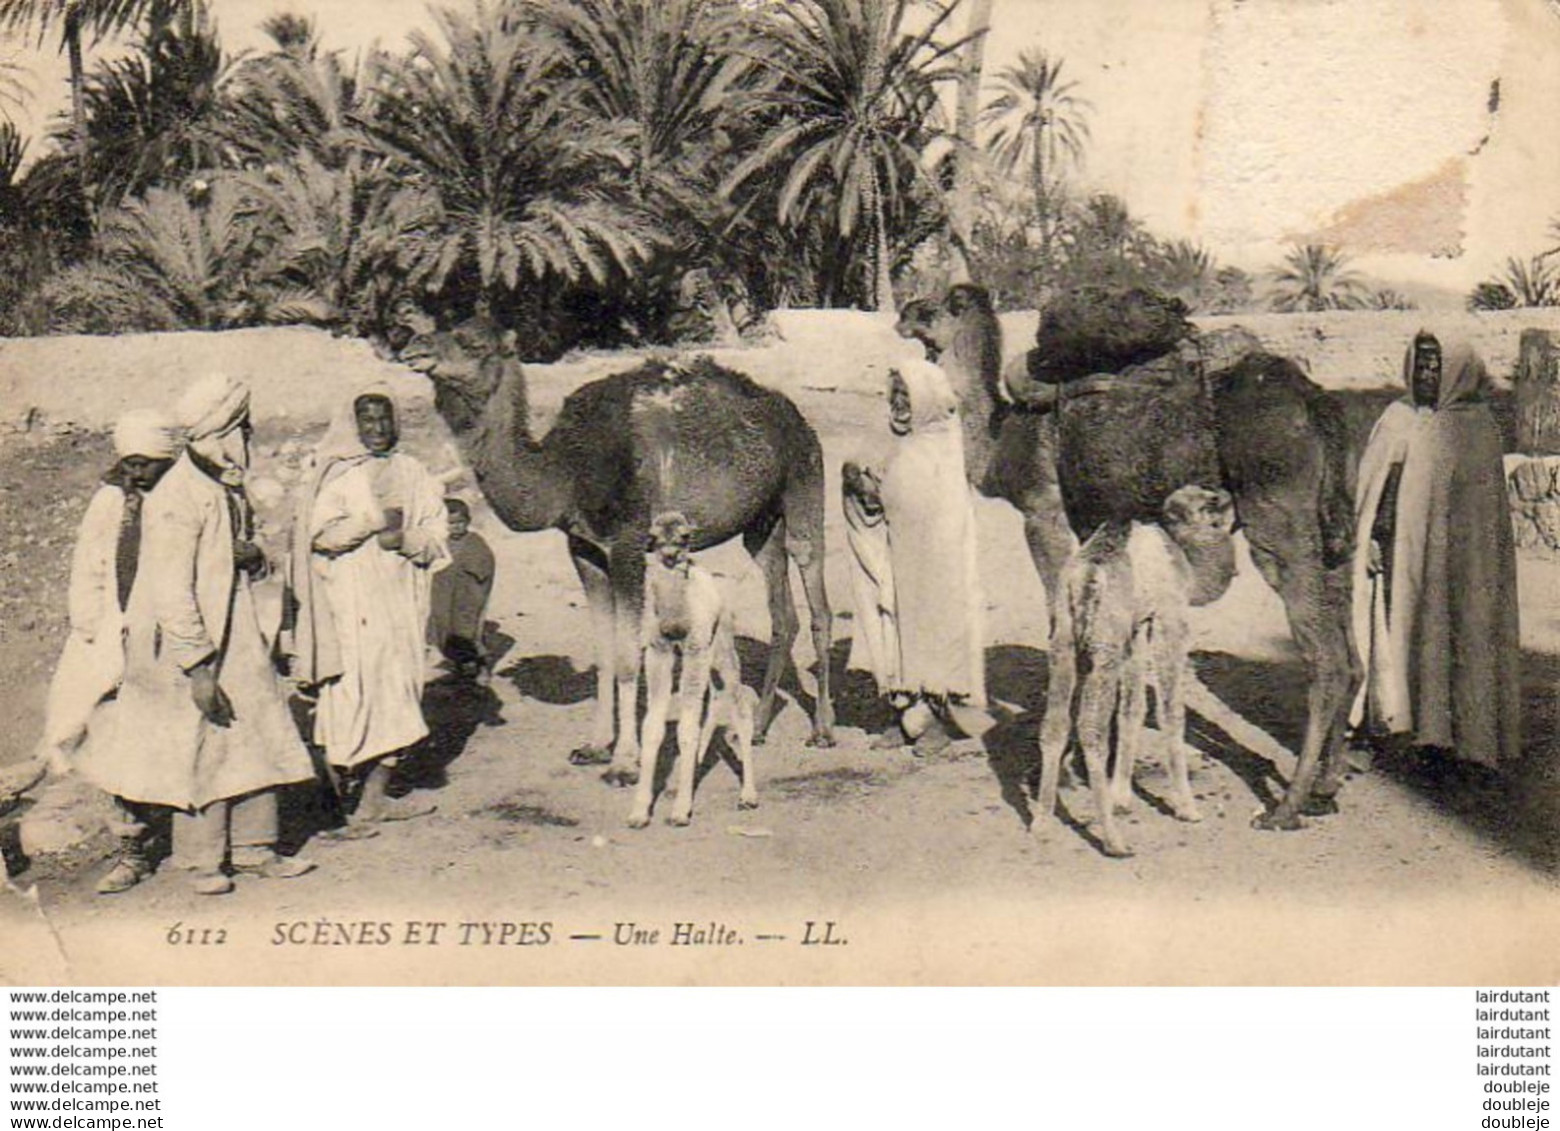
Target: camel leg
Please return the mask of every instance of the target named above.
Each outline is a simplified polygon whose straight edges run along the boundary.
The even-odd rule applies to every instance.
[[[812,734],[806,744],[811,747],[827,748],[836,745],[833,731],[834,715],[831,695],[830,652],[832,639],[832,615],[825,585],[824,558],[821,541],[803,539],[791,533],[791,524],[786,522],[786,551],[797,564],[809,610],[811,638],[818,661],[817,689]]]
[[[813,448],[796,466],[783,495],[780,531],[786,553],[797,565],[808,606],[811,637],[817,659],[817,684],[812,733],[806,745],[817,747],[832,747],[834,717],[831,692],[830,651],[832,639],[832,616],[825,583],[826,525],[825,478],[821,449]],[[796,615],[788,584],[787,571],[783,565],[771,579],[770,605],[772,615],[776,606],[776,587],[786,590],[785,601],[794,624]],[[771,718],[771,689],[767,677],[754,741],[762,742]],[[791,659],[791,640],[786,641],[785,660]],[[772,654],[770,671],[776,673]]]
[[[1046,706],[1040,732],[1041,778],[1030,830],[1038,833],[1046,828],[1055,814],[1061,766],[1073,728],[1073,707],[1077,678],[1076,644],[1070,605],[1064,593],[1054,602],[1057,612],[1051,646]]]
[[[1275,809],[1252,822],[1259,829],[1288,831],[1301,828],[1301,813],[1336,811],[1330,795],[1313,796],[1325,750],[1330,763],[1338,758],[1332,749],[1341,743],[1353,667],[1344,613],[1338,606],[1338,585],[1317,562],[1283,563],[1269,551],[1252,546],[1254,563],[1283,600],[1295,642],[1305,662],[1308,682],[1306,730],[1296,769],[1284,797]]]
[[[1203,819],[1190,788],[1187,745],[1185,741],[1186,707],[1183,683],[1188,672],[1187,650],[1188,626],[1183,623],[1156,623],[1153,657],[1156,682],[1156,711],[1160,732],[1161,748],[1168,756],[1164,759],[1171,786],[1169,802],[1176,817],[1185,822],[1198,822]]]
[[[1057,414],[1052,413],[1034,422],[1033,431],[1013,431],[1012,438],[1024,441],[1015,447],[1006,433],[997,458],[1010,466],[1008,474],[997,476],[982,491],[1007,499],[1022,515],[1026,542],[1032,561],[1045,589],[1050,611],[1055,614],[1061,572],[1079,545],[1068,519],[1060,486],[1056,461],[1059,444]]]
[[[1107,645],[1093,650],[1091,668],[1083,678],[1078,715],[1078,733],[1088,769],[1099,825],[1104,854],[1123,859],[1132,855],[1116,823],[1107,773],[1107,762],[1111,721],[1116,709],[1124,659],[1120,647]]]
[[[734,748],[741,763],[741,788],[738,809],[757,809],[758,801],[753,749],[754,713],[758,695],[742,682],[740,665],[729,624],[723,624],[717,631],[713,661],[714,669],[720,680],[719,705],[715,700],[716,693],[712,692],[710,714],[700,739],[699,756],[701,761],[715,730],[723,727],[729,744]]]
[[[1337,811],[1335,798],[1342,786],[1348,767],[1346,756],[1348,712],[1364,674],[1362,665],[1352,630],[1351,607],[1353,575],[1351,564],[1345,563],[1327,574],[1323,581],[1324,602],[1322,620],[1324,657],[1337,682],[1342,686],[1335,709],[1331,711],[1332,724],[1323,742],[1321,769],[1312,796],[1316,816]]]
[[[732,721],[727,728],[728,737],[733,740],[742,764],[741,789],[738,808],[742,810],[756,809],[759,805],[755,759],[753,748],[754,718],[757,696],[751,688],[738,684],[735,688],[731,706]]]
[[[1143,736],[1147,711],[1147,684],[1149,668],[1142,653],[1149,645],[1146,630],[1131,645],[1121,667],[1115,767],[1109,782],[1110,803],[1117,814],[1128,814],[1134,809],[1133,781],[1138,752]]]
[[[632,541],[612,547],[609,564],[613,606],[612,629],[617,712],[616,738],[611,763],[601,777],[610,785],[634,785],[639,777],[640,745],[635,720],[638,696],[639,668],[642,653],[641,626],[645,562],[641,543]]]
[[[632,828],[645,828],[650,821],[656,763],[664,739],[673,686],[675,651],[653,646],[646,650],[644,661],[647,689],[647,707],[640,744],[641,760],[633,807],[627,824]]]
[[[1079,545],[1067,521],[1059,489],[1053,484],[1048,491],[1028,492],[1021,506],[1026,543],[1035,568],[1044,586],[1046,599],[1054,617],[1061,572]]]
[[[763,533],[750,532],[744,535],[745,546],[764,574],[768,593],[771,622],[771,641],[769,655],[761,691],[754,741],[762,745],[775,712],[774,699],[779,680],[791,658],[791,651],[800,626],[789,584],[787,558],[784,550],[785,524],[783,519]],[[827,665],[826,655],[822,662]]]
[[[685,646],[679,693],[679,712],[677,724],[677,794],[667,823],[677,826],[690,825],[697,766],[702,758],[702,719],[709,682],[711,656],[707,647]]]
[[[599,553],[592,545],[571,538],[569,542],[570,555],[584,590],[597,648],[595,708],[591,736],[588,743],[570,752],[569,761],[576,765],[604,764],[610,760],[614,739],[614,695],[613,602],[611,585],[604,565],[598,561]]]

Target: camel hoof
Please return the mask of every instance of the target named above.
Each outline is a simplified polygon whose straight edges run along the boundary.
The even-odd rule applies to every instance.
[[[634,814],[627,819],[627,827],[634,829],[642,829],[647,827],[650,823],[650,818],[648,814]]]
[[[756,798],[752,799],[743,798],[739,800],[738,807],[739,811],[756,810],[759,806],[759,802]]]
[[[601,780],[610,786],[623,787],[636,785],[639,780],[639,774],[637,770],[615,768],[610,768],[601,775]]]
[[[1298,831],[1304,829],[1305,825],[1297,814],[1283,811],[1282,808],[1259,814],[1251,822],[1252,828],[1261,831]]]
[[[1332,795],[1321,795],[1313,794],[1305,800],[1300,809],[1300,813],[1307,817],[1324,817],[1338,814],[1340,810],[1336,797]]]
[[[1105,856],[1114,859],[1126,859],[1134,856],[1134,852],[1123,842],[1119,840],[1112,841],[1108,839],[1102,842],[1102,851]]]
[[[806,740],[805,746],[809,748],[822,749],[832,748],[836,746],[836,740],[832,734],[815,734]]]
[[[1197,806],[1189,802],[1171,806],[1176,819],[1186,823],[1199,823],[1203,821],[1203,816]]]
[[[587,766],[609,764],[612,759],[612,753],[609,748],[588,745],[574,749],[569,756],[569,764],[577,766]]]
[[[691,823],[691,814],[675,814],[667,818],[667,824],[676,827],[688,827]]]

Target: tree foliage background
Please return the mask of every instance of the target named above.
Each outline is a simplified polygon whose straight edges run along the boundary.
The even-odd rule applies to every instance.
[[[1147,286],[1181,298],[1193,312],[1410,305],[1399,293],[1367,288],[1336,249],[1298,247],[1264,279],[1218,261],[1204,246],[1154,235],[1116,197],[1083,188],[1094,108],[1062,58],[1032,46],[1011,66],[972,85],[991,6],[964,0],[483,0],[433,9],[431,25],[397,50],[326,51],[313,19],[283,12],[264,21],[268,49],[233,55],[203,0],[0,0],[0,27],[74,50],[112,37],[124,53],[71,71],[72,107],[43,138],[22,138],[3,113],[36,94],[28,74],[0,65],[0,333],[103,332],[304,322],[355,335],[382,335],[411,306],[446,324],[481,315],[515,328],[530,357],[552,357],[574,346],[616,346],[743,332],[782,305],[880,308],[967,278],[988,286],[1001,308],[1032,308],[1074,284]],[[1548,251],[1480,285],[1469,304],[1495,307],[1560,302]]]

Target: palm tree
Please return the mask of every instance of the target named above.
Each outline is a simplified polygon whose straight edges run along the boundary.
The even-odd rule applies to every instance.
[[[415,257],[418,197],[396,191],[397,185],[380,166],[356,153],[338,167],[327,164],[305,150],[285,162],[237,178],[248,200],[258,206],[259,240],[265,252],[252,274],[271,290],[271,307],[285,307],[295,319],[365,335],[385,331],[390,312],[401,291],[402,262]]]
[[[1515,299],[1515,305],[1522,307],[1539,307],[1560,305],[1560,271],[1548,264],[1539,256],[1526,261],[1513,257],[1507,259],[1503,276],[1499,279],[1509,290]]]
[[[26,67],[11,60],[0,60],[0,117],[9,122],[7,107],[20,108],[30,96],[32,92],[28,81],[29,73]]]
[[[1056,185],[1064,161],[1080,162],[1089,134],[1086,116],[1091,104],[1073,94],[1077,83],[1060,79],[1065,61],[1038,50],[1021,52],[1018,63],[1003,69],[997,77],[999,92],[982,111],[981,120],[994,127],[986,144],[1001,167],[1010,173],[1028,172],[1040,227],[1042,256],[1049,262],[1054,231]]]
[[[971,0],[958,85],[955,126],[956,147],[953,189],[949,201],[950,225],[964,263],[965,277],[954,281],[967,281],[969,248],[975,221],[977,184],[975,161],[985,49],[991,27],[993,0]]]
[[[281,14],[263,25],[278,46],[276,51],[244,61],[235,71],[228,88],[227,106],[218,127],[223,145],[247,164],[261,165],[283,161],[300,151],[333,166],[342,166],[349,154],[362,148],[354,136],[354,124],[374,118],[374,90],[367,73],[383,65],[377,52],[370,52],[370,63],[348,62],[341,52],[321,52],[311,21]]]
[[[91,199],[87,157],[89,143],[84,85],[83,36],[91,36],[94,41],[120,33],[156,7],[177,8],[180,0],[0,0],[0,30],[14,32],[36,26],[39,45],[57,28],[68,59],[72,104],[73,139],[82,195],[87,201]]]
[[[295,13],[282,12],[268,17],[261,22],[260,27],[276,44],[280,52],[306,58],[312,58],[318,53],[319,37],[317,25],[313,18]]]
[[[726,100],[754,65],[749,58],[724,50],[721,39],[730,32],[730,10],[716,0],[529,0],[523,11],[542,33],[554,39],[569,73],[577,79],[580,105],[590,116],[621,131],[631,159],[630,180],[635,197],[643,203],[697,210],[697,186],[705,177],[713,137],[726,109]]]
[[[1467,299],[1467,309],[1474,311],[1506,310],[1514,309],[1519,305],[1517,297],[1508,286],[1496,280],[1488,280],[1478,283]]]
[[[442,292],[458,268],[476,273],[476,314],[491,317],[496,299],[553,275],[573,284],[586,277],[603,284],[613,271],[628,271],[646,258],[659,233],[643,215],[598,186],[614,171],[631,167],[632,157],[621,137],[585,121],[578,111],[581,83],[561,71],[555,53],[538,44],[505,15],[478,4],[474,16],[436,10],[442,44],[423,32],[412,33],[413,53],[404,60],[380,59],[373,82],[381,90],[375,116],[358,122],[364,138],[404,171],[421,213],[420,244],[408,265],[412,277],[432,292]]]
[[[727,196],[761,174],[786,169],[774,203],[779,222],[794,228],[823,214],[846,245],[864,228],[872,265],[867,303],[873,310],[892,300],[890,227],[896,215],[908,212],[916,188],[938,203],[942,192],[921,165],[925,146],[935,135],[939,85],[958,79],[957,53],[964,41],[942,42],[937,38],[960,3],[937,4],[929,16],[907,18],[911,0],[801,0],[772,10],[758,22],[758,38],[748,50],[765,68],[773,81],[748,95],[744,108],[770,123],[754,151],[734,168],[724,185]]]
[[[25,154],[26,144],[14,124],[9,121],[0,121],[0,201],[9,202],[9,197],[17,188],[17,179]],[[0,217],[8,216],[12,210],[8,208],[0,209]]]
[[[1185,300],[1192,310],[1201,310],[1214,282],[1216,270],[1214,257],[1208,250],[1190,240],[1180,239],[1159,248],[1154,260],[1158,281],[1164,290]]]
[[[141,195],[150,185],[176,182],[197,170],[212,170],[222,162],[221,148],[213,132],[223,107],[223,91],[233,64],[223,51],[203,0],[193,0],[186,4],[153,3],[146,27],[132,55],[100,64],[85,82],[84,97],[87,108],[87,170],[95,205],[100,211],[117,206],[125,197]]]
[[[1348,268],[1349,258],[1338,249],[1316,244],[1294,246],[1286,255],[1282,265],[1272,273],[1273,293],[1270,301],[1273,309],[1283,312],[1315,311],[1358,308],[1364,301],[1364,284],[1359,275]]]
[[[1417,305],[1411,298],[1401,292],[1391,288],[1382,288],[1373,292],[1368,299],[1368,304],[1371,309],[1383,311],[1407,311],[1416,309]]]
[[[103,215],[96,258],[62,272],[46,283],[41,297],[55,329],[107,332],[129,329],[221,329],[266,320],[264,288],[255,286],[251,273],[258,246],[255,236],[256,210],[232,177],[222,177],[211,182],[197,181],[187,193],[158,187]]]

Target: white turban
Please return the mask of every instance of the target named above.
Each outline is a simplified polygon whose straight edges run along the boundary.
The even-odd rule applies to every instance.
[[[142,408],[129,411],[120,417],[113,430],[114,451],[120,458],[135,456],[157,459],[170,458],[174,456],[176,425],[166,413],[156,409]]]
[[[189,387],[178,402],[177,411],[180,422],[186,430],[187,439],[193,442],[209,437],[225,435],[248,414],[250,393],[247,385],[224,374],[216,373],[202,378]]]

